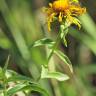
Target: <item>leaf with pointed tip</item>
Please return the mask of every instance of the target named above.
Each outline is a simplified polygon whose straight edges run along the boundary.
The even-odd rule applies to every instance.
[[[50,72],[47,70],[49,69],[42,66],[41,78],[43,79],[44,78],[50,78],[57,79],[59,81],[64,81],[69,79],[69,76],[60,72]]]
[[[38,40],[33,43],[30,47],[30,48],[39,46],[48,45],[50,47],[54,45],[52,44],[56,43],[51,40],[52,39],[45,38]]]
[[[68,32],[68,26],[67,25],[65,26],[66,25],[61,25],[60,28],[60,32],[61,32],[60,36],[63,41],[64,44],[67,48],[67,42],[66,38],[65,38]]]
[[[49,96],[47,92],[48,91],[46,91],[40,86],[34,83],[27,84],[23,84],[21,83],[17,85],[7,91],[7,95],[10,96],[14,95],[15,94],[20,91],[30,90],[31,91],[35,91],[40,93],[45,96]]]
[[[64,63],[65,64],[69,67],[70,71],[73,73],[72,63],[71,62],[67,56],[65,54],[58,50],[55,50],[54,52]]]
[[[24,81],[33,82],[32,78],[25,76],[19,74],[12,70],[8,70],[6,71],[6,75],[7,79],[6,82],[10,82],[19,81]]]

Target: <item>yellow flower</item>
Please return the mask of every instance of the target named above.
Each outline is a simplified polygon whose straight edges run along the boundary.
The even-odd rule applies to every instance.
[[[77,16],[79,16],[86,12],[86,8],[82,8],[79,3],[76,3],[71,0],[57,0],[52,3],[49,3],[49,7],[47,8],[45,8],[45,12],[47,13],[47,18],[48,30],[50,31],[51,30],[50,26],[51,28],[51,24],[56,16],[57,19],[58,17],[58,21],[61,22],[64,20],[66,22],[70,25],[73,24],[77,25],[79,28],[80,30],[81,24],[80,26],[80,22],[77,18]]]

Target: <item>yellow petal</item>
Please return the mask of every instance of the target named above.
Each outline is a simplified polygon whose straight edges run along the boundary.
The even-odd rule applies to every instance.
[[[60,11],[59,18],[59,22],[62,22],[62,13]]]
[[[79,31],[81,27],[81,23],[77,18],[73,17],[73,23],[79,27]]]
[[[49,3],[49,5],[52,9],[52,3]]]
[[[81,26],[81,22],[80,24],[79,18],[78,20],[76,17],[69,16],[68,15],[66,20],[69,24],[73,24],[72,23],[78,26],[78,27],[80,31]]]
[[[51,24],[50,23],[52,22],[48,21],[48,26],[47,24],[48,28],[49,33],[51,30]]]
[[[49,33],[51,30],[51,21],[52,23],[54,16],[57,14],[53,13],[47,18],[48,28]]]

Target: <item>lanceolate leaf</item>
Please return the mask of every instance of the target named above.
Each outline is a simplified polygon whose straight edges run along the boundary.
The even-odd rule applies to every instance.
[[[33,82],[33,79],[29,77],[25,76],[19,74],[14,71],[10,70],[8,70],[6,71],[6,75],[7,79],[6,82],[11,82],[22,81],[26,82],[24,81]]]
[[[69,67],[70,71],[73,73],[72,63],[71,62],[67,56],[65,54],[58,50],[55,50],[54,52],[64,63],[65,64]]]
[[[12,88],[8,90],[7,95],[10,96],[11,96],[20,91],[24,91],[22,89],[27,85],[24,84],[19,84],[17,85]]]
[[[17,74],[19,75],[12,76],[7,79],[7,82],[20,81],[24,81],[33,82],[33,80],[31,78],[24,76]]]
[[[51,39],[45,38],[35,41],[30,47],[32,47],[30,48],[35,47],[44,45],[48,45],[50,48],[54,43],[56,43],[51,40]]]
[[[69,76],[60,72],[50,72],[47,70],[49,69],[42,66],[41,78],[43,79],[44,78],[50,78],[57,79],[59,81],[64,81],[69,79]]]
[[[4,74],[6,73],[9,62],[10,56],[9,54],[8,57],[5,63],[3,70]]]
[[[3,75],[3,71],[1,70],[3,70],[0,66],[0,81],[2,79]]]
[[[60,36],[63,41],[64,44],[67,48],[67,43],[66,38],[65,38],[68,32],[68,26],[67,25],[65,26],[66,25],[61,25],[60,28],[60,34],[61,32]]]
[[[31,91],[36,91],[40,93],[44,96],[49,96],[47,92],[48,91],[46,91],[38,85],[34,83],[30,83],[32,84],[19,84],[12,88],[8,90],[7,95],[10,96],[11,96],[20,91],[30,90]]]

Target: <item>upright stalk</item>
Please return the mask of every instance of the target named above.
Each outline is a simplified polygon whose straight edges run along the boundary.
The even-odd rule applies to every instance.
[[[54,53],[54,52],[58,46],[61,40],[61,35],[60,37],[61,33],[61,29],[62,31],[61,27],[62,29],[61,25],[60,28],[56,41],[56,43],[54,44],[52,49],[47,60],[47,66],[49,69],[49,71],[54,72],[56,72],[55,64],[53,59],[55,58],[52,58],[52,57]],[[52,79],[51,80],[51,84],[52,84],[55,96],[62,96],[60,91],[58,82],[56,80]],[[50,49],[46,48],[47,50],[47,55],[49,51],[49,50]],[[65,28],[65,30],[66,30],[66,29]]]
[[[61,32],[59,31],[56,41],[56,42],[53,47],[51,53],[50,53],[48,58],[47,61],[47,66],[55,50],[58,46],[58,43],[59,45],[61,38],[60,40],[60,36]],[[61,28],[61,27],[60,26],[60,28]]]

